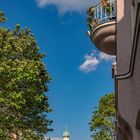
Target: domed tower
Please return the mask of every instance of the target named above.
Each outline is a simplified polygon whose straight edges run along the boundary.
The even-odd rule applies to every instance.
[[[70,140],[70,135],[68,131],[66,130],[63,134],[63,140]]]

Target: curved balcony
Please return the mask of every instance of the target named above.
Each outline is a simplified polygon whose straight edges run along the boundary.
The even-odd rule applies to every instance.
[[[115,0],[103,0],[105,1],[104,3],[102,2],[96,5],[97,6],[90,7],[88,11],[87,12],[89,16],[88,20],[87,18],[88,24],[90,31],[88,31],[88,33],[92,41],[99,50],[104,52],[110,55],[116,55],[116,20],[116,4]]]

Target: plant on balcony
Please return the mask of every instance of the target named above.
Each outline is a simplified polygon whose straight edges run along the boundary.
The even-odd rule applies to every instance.
[[[104,9],[104,11],[106,11],[108,13],[112,13],[113,11],[113,7],[112,3],[108,0],[102,0],[102,5]]]
[[[111,3],[108,3],[106,7],[107,12],[111,14],[113,11],[113,7]]]
[[[105,22],[115,19],[115,13],[114,8],[115,10],[115,5],[114,0],[102,0],[101,3],[98,4],[98,5],[90,7],[87,12],[87,13],[89,17],[87,19],[88,25],[90,30],[92,30],[98,26],[99,25]]]
[[[111,18],[112,20],[113,10],[113,5],[109,2],[107,2],[106,6],[103,7],[104,13],[106,17],[110,19]]]
[[[87,13],[89,17],[87,19],[89,29],[92,30],[93,28],[94,27],[98,25],[97,22],[97,21],[94,17],[95,10],[96,10],[94,6],[92,7],[90,7],[87,12]]]
[[[107,6],[107,1],[109,0],[102,0],[102,4],[103,8],[105,6]]]
[[[87,10],[87,14],[92,17],[94,16],[95,8],[93,5],[92,7],[91,7]]]
[[[89,29],[91,30],[98,25],[98,24],[97,20],[88,18],[87,21],[89,20],[90,22],[88,24]],[[93,21],[90,21],[91,20]]]

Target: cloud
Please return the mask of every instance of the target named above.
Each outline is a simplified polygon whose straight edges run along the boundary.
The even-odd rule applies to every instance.
[[[93,52],[92,51],[91,55],[86,54],[84,57],[85,59],[84,63],[79,66],[81,67],[79,67],[81,71],[82,71],[86,73],[96,70],[97,65],[99,64],[99,60],[95,57]]]
[[[82,63],[79,67],[79,69],[85,73],[88,73],[92,71],[95,71],[98,65],[103,61],[110,62],[108,61],[115,62],[115,56],[108,55],[102,52],[98,53],[97,53],[94,49],[90,55],[88,54],[87,53],[84,57],[84,60],[83,65]]]
[[[56,137],[55,138],[51,138],[51,140],[62,140],[62,138]]]
[[[45,140],[61,140],[63,139],[58,137],[50,138],[46,137]]]
[[[99,53],[99,58],[100,60],[104,60],[108,62],[109,61],[115,61],[115,56],[109,55],[102,52]]]
[[[86,9],[90,6],[95,4],[96,3],[100,1],[98,0],[36,0],[37,3],[39,7],[43,7],[51,5],[53,5],[57,7],[59,13],[62,14],[66,13],[67,12],[81,12]]]

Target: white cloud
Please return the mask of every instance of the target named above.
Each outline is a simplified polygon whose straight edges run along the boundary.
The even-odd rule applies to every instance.
[[[63,139],[58,137],[50,138],[46,137],[45,140],[61,140]]]
[[[86,73],[96,70],[97,65],[99,64],[99,60],[94,56],[94,53],[91,53],[91,55],[86,54],[84,57],[85,57],[85,60],[83,64],[81,64],[79,68],[80,68],[80,70]]]
[[[51,140],[62,140],[62,138],[56,137],[55,138],[51,138]]]
[[[94,49],[90,55],[86,54],[84,57],[84,63],[79,66],[80,70],[86,73],[93,71],[95,71],[98,65],[103,61],[110,62],[108,61],[115,62],[115,56],[108,55],[102,52],[101,52],[97,54],[97,53]]]
[[[50,5],[54,5],[58,8],[58,12],[61,14],[63,14],[67,12],[74,12],[72,11],[77,12],[81,12],[86,9],[88,8],[86,7],[88,7],[100,1],[101,0],[36,0],[39,7],[49,6]]]
[[[109,61],[115,61],[115,56],[106,54],[102,52],[99,53],[99,58],[100,60],[104,60],[108,62]]]

